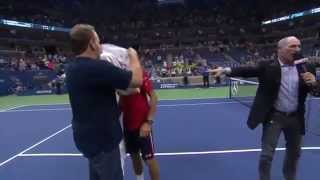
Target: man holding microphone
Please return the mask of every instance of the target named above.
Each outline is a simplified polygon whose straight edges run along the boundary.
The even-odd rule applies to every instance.
[[[284,180],[296,180],[296,174],[299,157],[300,158],[302,137],[305,133],[305,101],[308,93],[317,94],[319,87],[318,83],[315,78],[315,67],[308,64],[295,64],[296,56],[301,50],[301,41],[295,37],[291,36],[282,39],[278,42],[277,51],[277,59],[270,61],[259,62],[256,66],[233,68],[220,68],[210,71],[217,77],[225,73],[228,76],[253,77],[257,77],[259,81],[259,85],[248,119],[247,124],[250,129],[255,129],[259,124],[263,124],[263,131],[261,141],[262,151],[260,155],[259,168],[259,180],[271,180],[270,171],[273,158],[280,134],[283,132],[286,142],[286,153],[282,171],[284,175]]]

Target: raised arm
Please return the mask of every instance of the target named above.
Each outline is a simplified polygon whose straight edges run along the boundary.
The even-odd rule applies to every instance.
[[[129,48],[128,51],[128,53],[130,61],[129,65],[130,69],[132,72],[132,78],[130,82],[129,87],[140,87],[142,83],[143,78],[142,75],[142,70],[137,53],[133,48]]]

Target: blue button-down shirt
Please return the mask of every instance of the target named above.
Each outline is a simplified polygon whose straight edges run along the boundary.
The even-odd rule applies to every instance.
[[[298,102],[298,97],[299,79],[299,75],[297,69],[295,65],[289,66],[291,65],[284,65],[279,59],[279,62],[281,66],[281,83],[279,92],[278,97],[276,101],[274,106],[276,110],[282,111],[285,112],[293,112],[297,110]]]

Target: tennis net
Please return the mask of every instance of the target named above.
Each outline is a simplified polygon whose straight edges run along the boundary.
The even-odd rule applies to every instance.
[[[246,80],[235,78],[230,78],[229,89],[229,97],[234,100],[248,107],[251,107],[253,100],[254,96],[255,98],[257,88],[259,84],[258,82]]]

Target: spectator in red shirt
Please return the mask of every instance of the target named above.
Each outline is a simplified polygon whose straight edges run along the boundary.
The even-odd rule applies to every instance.
[[[133,167],[138,180],[143,180],[143,166],[141,157],[139,152],[141,152],[143,160],[145,161],[149,169],[149,173],[152,180],[159,180],[159,169],[158,164],[154,157],[154,146],[152,134],[152,126],[156,110],[157,102],[157,96],[153,88],[152,83],[145,71],[143,74],[143,83],[139,90],[130,95],[120,97],[120,106],[123,113],[124,133],[124,137],[126,145],[127,152],[131,155],[132,159]]]

